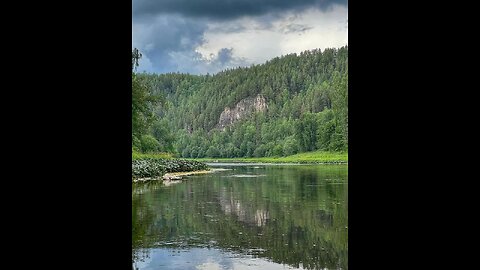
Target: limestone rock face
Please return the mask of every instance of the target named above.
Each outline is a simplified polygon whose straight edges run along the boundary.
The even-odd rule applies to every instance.
[[[265,98],[261,95],[257,95],[256,97],[249,97],[242,100],[237,103],[234,108],[226,107],[221,114],[218,122],[217,127],[224,130],[228,126],[234,123],[239,120],[244,118],[255,112],[262,112],[266,110],[267,106]]]

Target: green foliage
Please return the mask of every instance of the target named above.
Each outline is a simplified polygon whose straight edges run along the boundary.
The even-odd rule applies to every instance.
[[[267,147],[264,145],[262,144],[258,146],[255,150],[253,154],[254,157],[261,157],[265,156],[267,151]]]
[[[190,154],[190,158],[197,158],[198,156],[198,147],[193,147],[195,148],[191,149]]]
[[[301,152],[321,150],[326,151],[348,151],[348,46],[337,49],[313,50],[275,58],[263,64],[250,67],[225,70],[214,75],[200,76],[175,73],[157,75],[144,73],[135,75],[137,84],[148,90],[137,99],[146,101],[150,97],[163,96],[168,102],[151,103],[137,110],[143,113],[132,122],[138,123],[136,127],[140,135],[151,134],[160,144],[159,151],[174,152],[181,157],[190,158],[264,157],[277,156],[286,156]],[[248,97],[255,97],[262,94],[266,101],[267,109],[263,112],[257,112],[234,123],[223,130],[218,127],[220,114],[227,107],[233,108],[240,101]],[[138,142],[131,147],[139,147]]]
[[[216,146],[210,146],[208,150],[206,151],[205,155],[209,157],[214,157],[212,158],[220,157],[220,152]]]
[[[156,177],[160,177],[164,175],[165,171],[165,166],[160,162],[158,161],[161,159],[138,159],[136,160],[132,160],[132,178],[136,179],[137,178]]]
[[[133,49],[132,52],[132,136],[133,146],[138,149],[139,138],[146,134],[148,130],[156,118],[153,110],[161,100],[161,95],[156,95],[152,94],[141,79],[137,75],[133,70],[138,66],[138,62],[142,55],[137,49]]]
[[[314,151],[310,152],[299,153],[294,155],[281,157],[276,157],[271,154],[265,154],[266,157],[240,158],[218,158],[214,159],[208,158],[198,159],[198,161],[207,162],[243,162],[278,163],[295,163],[318,164],[344,164],[348,162],[348,152],[338,151],[335,152],[331,151]],[[266,146],[263,146],[256,149],[260,149]]]
[[[149,177],[162,177],[165,173],[176,172],[184,172],[202,170],[207,170],[208,166],[204,163],[196,161],[185,160],[179,159],[169,159],[154,157],[141,157],[143,158],[132,159],[132,177],[133,179]]]
[[[141,153],[138,151],[133,150],[132,153],[132,160],[145,159],[147,158],[152,159],[171,159],[173,154],[169,153],[160,152],[156,153],[151,153],[145,154],[147,153]]]
[[[283,146],[279,144],[278,144],[276,145],[275,145],[272,151],[272,155],[275,156],[282,156],[283,154]]]
[[[135,136],[132,136],[132,151],[137,152],[142,151],[140,150],[141,146],[141,142],[139,138]]]
[[[135,75],[137,74],[132,73],[132,136],[138,138],[147,133],[148,129],[155,119],[155,115],[154,115],[152,110],[153,106],[157,100],[154,96],[150,95],[149,94],[146,88],[142,83],[140,79]]]
[[[317,132],[317,149],[326,151],[329,150],[333,150],[332,143],[332,137],[335,133],[335,126],[334,115],[332,110],[326,110],[319,114],[317,120],[318,129]]]
[[[134,48],[132,51],[132,70],[135,70],[139,65],[139,60],[141,59],[142,55],[137,48]]]
[[[191,171],[208,170],[208,166],[204,163],[196,161],[191,160],[177,159],[162,159],[160,160],[165,167],[165,169],[167,173],[174,172],[187,172]]]
[[[283,146],[283,154],[286,156],[292,155],[297,153],[298,151],[298,142],[293,136],[289,136],[289,137],[285,139]]]
[[[316,150],[317,134],[317,129],[318,127],[316,119],[316,115],[311,113],[305,113],[296,123],[296,127],[295,136],[299,143],[300,150],[303,152]]]
[[[162,119],[162,120],[154,122],[154,123],[151,129],[152,129],[152,134],[154,138],[158,141],[159,145],[159,150],[165,152],[174,152],[174,148],[173,144],[175,140],[174,136],[168,127],[168,123],[167,119]]]
[[[153,136],[149,135],[143,135],[140,140],[141,144],[140,148],[141,152],[146,153],[156,152],[160,152],[161,150],[161,146],[160,144]]]

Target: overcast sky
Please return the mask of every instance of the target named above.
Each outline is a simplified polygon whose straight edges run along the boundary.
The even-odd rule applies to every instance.
[[[176,72],[198,74],[215,73],[223,69],[262,63],[274,57],[315,48],[341,47],[348,44],[348,14],[347,1],[341,0],[132,0],[132,47],[138,48],[143,55],[138,71],[143,71],[159,73]]]

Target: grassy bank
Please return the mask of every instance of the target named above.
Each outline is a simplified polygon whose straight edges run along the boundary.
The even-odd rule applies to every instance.
[[[173,158],[171,153],[162,153],[146,154],[134,151],[132,151],[132,160],[147,159],[147,158],[154,159],[169,159]]]
[[[343,163],[341,164],[348,163],[348,152],[335,152],[316,151],[312,152],[306,152],[284,157],[271,157],[249,158],[210,158],[188,159],[190,160],[194,160],[202,162],[236,162],[259,163],[310,163],[314,164],[319,163],[330,163],[334,164]]]

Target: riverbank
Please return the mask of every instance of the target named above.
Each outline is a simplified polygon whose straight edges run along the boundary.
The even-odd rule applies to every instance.
[[[192,160],[179,159],[169,158],[163,158],[151,156],[147,157],[143,156],[144,157],[139,156],[135,157],[132,155],[132,182],[144,181],[157,180],[162,180],[165,175],[175,173],[191,173],[201,171],[208,171],[209,169],[205,163]],[[173,177],[172,175],[169,179]]]
[[[180,183],[184,176],[186,176],[204,174],[212,173],[230,170],[232,169],[216,168],[210,168],[206,170],[201,170],[185,172],[177,172],[165,173],[163,176],[159,177],[149,177],[133,179],[133,183],[142,182],[155,181],[159,181],[163,180],[164,184],[166,185],[170,185],[176,183]]]
[[[314,164],[348,164],[348,152],[335,152],[315,151],[313,152],[306,152],[284,157],[270,157],[248,158],[208,158],[186,159],[189,160],[193,160],[202,162],[213,163],[291,163]]]
[[[284,157],[271,157],[249,158],[208,158],[186,159],[180,159],[172,158],[170,154],[148,154],[132,153],[132,181],[136,182],[141,181],[162,180],[166,174],[168,180],[177,179],[182,176],[210,170],[206,163],[284,163],[307,164],[348,164],[348,152],[335,152],[315,151],[313,152],[306,152]]]
[[[177,180],[182,178],[182,176],[186,176],[198,174],[204,174],[213,172],[210,170],[201,170],[199,171],[181,172],[176,172],[166,173],[163,177],[164,180]]]

